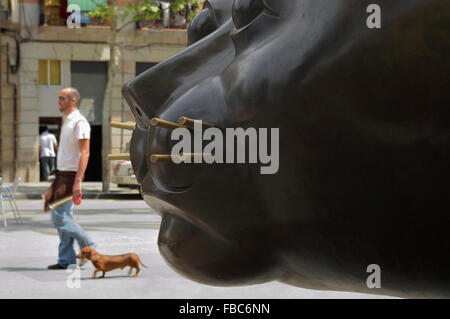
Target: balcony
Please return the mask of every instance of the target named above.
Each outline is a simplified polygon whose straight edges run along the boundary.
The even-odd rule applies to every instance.
[[[18,22],[18,12],[13,12],[11,8],[11,3],[10,1],[0,0],[0,29],[2,29],[2,31],[10,31],[17,32],[20,30],[20,26]]]
[[[81,27],[99,27],[103,26],[106,27],[110,25],[109,21],[106,19],[89,17],[89,11],[95,9],[97,3],[99,4],[106,3],[106,0],[43,0],[43,10],[41,10],[40,25],[45,26],[65,26],[67,18],[71,15],[67,11],[67,3],[75,3],[79,5],[81,9]],[[192,9],[188,6],[183,10],[177,13],[173,13],[170,9],[169,3],[156,1],[159,4],[161,12],[161,19],[147,20],[142,20],[132,24],[132,28],[145,30],[152,29],[186,29],[188,25],[187,19]],[[125,5],[132,1],[128,0],[118,1],[120,5]]]
[[[10,20],[11,14],[11,12],[9,8],[9,3],[7,3],[3,4],[3,0],[0,0],[0,21],[5,21]]]

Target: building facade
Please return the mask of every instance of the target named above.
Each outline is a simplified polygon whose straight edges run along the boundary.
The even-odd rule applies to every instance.
[[[14,7],[11,1],[0,0],[8,10],[8,16],[0,21],[1,31],[0,35],[1,53],[0,57],[1,87],[1,119],[0,138],[1,142],[0,173],[4,181],[10,182],[19,175],[24,182],[39,182],[39,168],[38,139],[41,127],[47,125],[57,136],[61,123],[62,115],[58,112],[57,97],[61,87],[76,86],[81,92],[80,109],[92,126],[91,151],[91,159],[86,175],[86,181],[101,181],[101,132],[103,95],[106,86],[107,64],[109,57],[109,27],[100,25],[83,25],[79,28],[69,28],[53,17],[56,25],[42,24],[43,20],[49,22],[49,16],[43,19],[38,0],[25,0]],[[115,75],[113,81],[113,100],[110,108],[112,121],[134,121],[133,115],[121,94],[121,87],[138,74],[182,50],[186,47],[187,39],[186,29],[152,28],[139,28],[131,25],[118,33],[115,67]],[[132,133],[111,128],[111,153],[123,152]],[[22,13],[14,11],[23,7]]]

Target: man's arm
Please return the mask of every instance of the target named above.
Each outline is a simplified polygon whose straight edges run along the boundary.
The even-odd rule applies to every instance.
[[[53,142],[55,153],[57,151],[58,145],[57,141],[55,136],[53,136]]]
[[[79,164],[74,183],[73,188],[73,196],[76,197],[80,197],[81,195],[81,183],[84,177],[88,162],[90,153],[90,139],[79,139],[78,142],[81,155],[80,156]]]

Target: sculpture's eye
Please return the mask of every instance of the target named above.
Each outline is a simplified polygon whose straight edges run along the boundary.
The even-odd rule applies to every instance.
[[[199,12],[191,22],[188,29],[188,45],[190,45],[205,37],[217,29],[217,25],[216,20],[213,13],[210,8],[206,8]]]
[[[266,4],[265,0],[234,0],[232,8],[232,18],[235,25],[238,30],[248,25],[260,15],[264,11],[265,11],[272,15],[276,15],[276,13]]]

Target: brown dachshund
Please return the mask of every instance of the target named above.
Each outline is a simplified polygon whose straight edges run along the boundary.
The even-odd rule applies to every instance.
[[[76,257],[79,258],[87,258],[92,262],[96,269],[94,272],[93,277],[96,277],[97,272],[101,271],[104,273],[100,278],[104,278],[106,272],[119,268],[123,269],[127,266],[130,266],[129,274],[130,276],[133,268],[137,269],[133,277],[137,277],[140,270],[139,266],[141,265],[148,269],[140,260],[139,256],[135,253],[131,253],[120,255],[116,255],[112,256],[108,255],[103,255],[99,253],[91,247],[84,247],[81,251]]]

